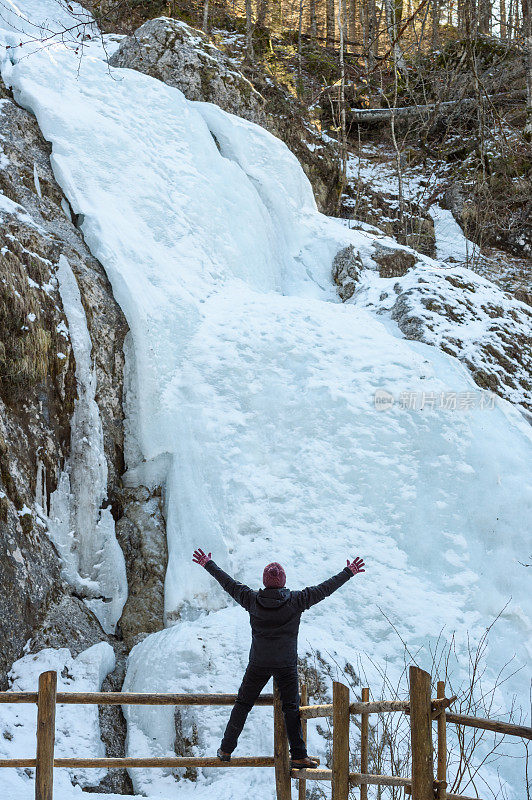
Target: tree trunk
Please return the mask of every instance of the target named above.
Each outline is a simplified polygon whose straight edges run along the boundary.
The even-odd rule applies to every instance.
[[[512,37],[512,32],[513,26],[512,22],[513,18],[513,8],[514,0],[509,0],[507,8],[506,25],[506,33],[508,41],[511,41]]]
[[[394,0],[393,6],[394,12],[394,16],[395,36],[398,35],[403,15],[403,0]]]
[[[303,9],[303,0],[299,0],[298,36],[298,71],[297,94],[299,98],[303,98],[302,62],[302,31]]]
[[[371,45],[374,58],[376,62],[379,51],[379,37],[378,37],[380,21],[382,16],[382,3],[381,6],[379,16],[377,13],[377,7],[376,0],[368,0],[370,19]]]
[[[317,38],[317,30],[316,7],[316,0],[309,0],[309,27],[311,40],[314,44]]]
[[[204,0],[203,13],[203,30],[207,35],[208,31],[209,8],[209,0]]]
[[[523,27],[526,71],[526,86],[527,90],[526,107],[526,115],[524,132],[528,141],[532,141],[532,0],[522,0]]]
[[[337,208],[340,212],[342,194],[346,184],[347,162],[347,140],[346,117],[345,84],[344,40],[346,22],[344,5],[347,0],[339,0],[338,13],[338,24],[340,40],[340,75],[339,98],[339,109],[341,140],[341,177],[338,195],[338,203]]]
[[[499,4],[500,14],[500,35],[501,39],[506,39],[507,33],[506,3],[505,0],[500,0]]]
[[[431,14],[432,20],[432,48],[435,49],[439,46],[439,32],[440,10],[440,0],[432,0]]]
[[[350,42],[354,43],[356,40],[356,32],[357,10],[357,0],[345,0],[348,4],[348,18],[349,22],[348,31],[348,38]],[[354,44],[351,44],[347,49],[351,49],[351,52],[355,52],[356,48]]]
[[[478,15],[478,28],[480,33],[487,35],[489,35],[491,30],[491,0],[479,0]]]
[[[254,56],[253,47],[253,32],[252,9],[251,0],[245,0],[246,22],[246,55],[249,60],[253,60]]]
[[[376,37],[377,26],[375,0],[359,0],[359,15],[363,38],[364,52],[366,59],[366,66],[369,72],[375,66],[375,58],[378,48],[378,41]]]
[[[334,0],[326,0],[326,43],[328,47],[334,47],[335,39],[335,28],[334,5]]]
[[[459,31],[462,33],[465,31],[466,27],[467,12],[468,0],[458,0],[457,13],[457,23]]]
[[[259,27],[263,27],[266,25],[266,21],[268,8],[267,0],[258,0],[257,7],[257,24]]]
[[[393,53],[395,63],[401,72],[406,73],[406,64],[398,38],[398,34],[399,26],[396,22],[397,10],[397,3],[393,0],[384,0],[385,13],[386,17],[386,25]],[[402,9],[402,3],[399,7]]]
[[[476,35],[478,25],[477,10],[475,0],[461,0],[460,4],[461,14],[461,28],[467,40],[469,40]]]

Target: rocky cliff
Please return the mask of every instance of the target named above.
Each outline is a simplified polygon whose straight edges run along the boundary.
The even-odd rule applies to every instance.
[[[70,454],[70,423],[77,395],[75,360],[56,273],[60,256],[66,257],[76,277],[90,330],[108,478],[107,495],[115,516],[120,514],[118,491],[123,467],[122,344],[127,328],[100,264],[90,254],[81,237],[68,204],[55,181],[50,164],[50,151],[32,115],[15,104],[8,93],[2,88],[0,183],[1,196],[0,305],[0,377],[0,523],[2,527],[0,569],[2,588],[0,620],[0,681],[5,686],[6,670],[32,636],[39,645],[49,640],[48,631],[57,647],[67,643],[75,651],[105,637],[96,618],[62,578],[60,558],[46,531],[46,518],[51,498]]]

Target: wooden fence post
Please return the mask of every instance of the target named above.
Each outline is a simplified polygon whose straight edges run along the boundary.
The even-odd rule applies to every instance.
[[[360,771],[364,774],[368,772],[369,730],[369,714],[361,714],[361,744],[360,767]],[[367,800],[368,796],[368,792],[367,785],[365,784],[360,786],[360,800]],[[369,688],[362,688],[362,694],[361,698],[362,702],[369,702]]]
[[[306,800],[306,779],[300,779],[299,781],[298,796],[299,800]],[[300,701],[300,705],[305,706],[308,704],[308,689],[306,684],[301,684],[301,690],[300,694],[301,696]],[[303,718],[301,722],[302,726],[303,738],[306,744],[307,740],[307,720]]]
[[[53,800],[53,776],[54,754],[57,675],[56,671],[46,671],[39,676],[37,728],[36,774],[35,789],[35,800]]]
[[[333,685],[333,753],[332,776],[332,800],[348,800],[349,788],[349,725],[350,721],[349,698],[349,687],[335,681]]]
[[[278,688],[274,680],[274,762],[277,800],[291,800],[291,780],[288,742],[280,695]]]
[[[441,709],[437,718],[437,777],[438,783],[436,796],[438,800],[446,800],[447,796],[446,769],[447,754],[446,731],[446,709]],[[437,698],[445,698],[445,681],[438,681],[437,686]]]
[[[431,695],[431,678],[428,673],[415,666],[410,666],[409,670],[410,690],[410,713],[412,764],[412,800],[433,800],[434,795],[433,751],[432,738]]]

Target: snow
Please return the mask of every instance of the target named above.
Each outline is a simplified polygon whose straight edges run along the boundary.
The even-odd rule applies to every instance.
[[[39,226],[34,221],[23,207],[9,198],[7,196],[0,192],[0,220],[4,220],[4,213],[17,216],[23,223],[39,230],[41,230]]]
[[[82,692],[100,691],[102,680],[115,668],[115,659],[112,647],[104,641],[94,645],[73,658],[69,650],[47,648],[34,655],[25,655],[14,663],[8,676],[9,691],[22,692],[35,692],[38,685],[39,674],[48,670],[56,670],[58,679],[57,691]],[[71,757],[105,757],[105,748],[100,736],[98,707],[94,705],[65,705],[57,704],[56,716],[55,756],[63,758]],[[37,708],[35,704],[0,704],[0,759],[35,758],[35,739]],[[81,787],[96,784],[105,776],[105,770],[62,769],[54,771],[54,796],[63,800],[85,797]],[[13,800],[32,800],[35,794],[34,769],[8,768],[2,770],[0,777],[1,796]]]
[[[59,478],[57,489],[51,494],[48,521],[49,534],[63,562],[63,574],[67,581],[83,595],[86,604],[98,618],[106,633],[113,633],[127,598],[127,581],[124,557],[115,535],[115,524],[110,508],[104,507],[107,491],[107,464],[104,450],[102,425],[98,406],[95,399],[96,379],[91,357],[92,345],[76,279],[65,256],[61,254],[56,274],[76,364],[77,397],[71,422],[71,444],[69,461]],[[58,352],[59,359],[66,356]]]
[[[32,511],[28,506],[24,504],[22,508],[17,513],[20,517],[28,515],[32,515]]]
[[[340,305],[331,281],[331,262],[338,249],[352,243],[367,268],[373,269],[373,244],[387,241],[369,231],[352,230],[317,213],[309,183],[292,153],[268,132],[207,104],[188,102],[179,91],[131,70],[110,70],[95,49],[80,61],[61,44],[26,57],[24,47],[4,58],[3,76],[20,104],[34,112],[46,139],[51,142],[53,171],[75,214],[80,214],[84,239],[105,268],[130,327],[127,343],[127,483],[164,482],[169,558],[165,589],[166,630],[146,637],[131,654],[124,688],[134,691],[235,691],[246,663],[249,634],[246,617],[189,558],[198,544],[238,578],[257,588],[265,561],[281,560],[293,587],[314,583],[341,569],[347,556],[364,555],[368,571],[304,616],[299,651],[312,662],[317,649],[333,670],[364,659],[367,673],[376,682],[376,663],[397,677],[403,669],[403,650],[388,618],[424,665],[439,634],[455,634],[457,652],[467,668],[466,642],[478,640],[487,624],[505,607],[496,637],[490,644],[488,674],[493,675],[513,652],[519,665],[530,659],[531,602],[523,580],[515,580],[518,562],[528,551],[530,432],[518,411],[506,403],[465,412],[428,405],[421,411],[396,403],[385,412],[375,407],[375,392],[470,393],[477,386],[457,360],[428,345],[404,340],[393,325],[355,304]],[[266,799],[273,796],[272,771],[206,770],[193,783],[156,770],[133,770],[134,790],[162,799],[175,795],[235,800],[245,788]],[[173,754],[176,731],[173,710],[128,708],[128,754]],[[180,722],[196,753],[213,753],[229,710],[184,711]],[[242,739],[240,754],[271,753],[271,710],[256,709]],[[519,798],[521,773],[502,763],[501,772],[511,783],[510,798]],[[313,751],[324,757],[323,740],[310,725]],[[508,683],[506,698],[515,689],[525,703],[521,676]],[[57,534],[68,564],[68,529]],[[91,539],[79,543],[93,566]],[[57,501],[68,502],[69,488],[61,485]],[[87,500],[76,514],[101,508]]]
[[[417,328],[416,338],[455,354],[468,364],[471,369],[499,378],[499,392],[512,402],[526,409],[532,402],[530,387],[530,360],[519,344],[528,341],[532,317],[529,307],[503,292],[487,279],[461,266],[443,267],[434,263],[419,263],[404,276],[392,278],[380,278],[378,274],[365,271],[358,286],[353,301],[356,305],[393,319],[396,309],[409,315],[413,327]]]
[[[437,258],[444,263],[455,263],[476,269],[483,264],[490,262],[477,245],[467,238],[450,210],[442,208],[433,198],[442,194],[443,179],[448,166],[440,162],[437,163],[429,159],[425,165],[401,163],[404,198],[425,208],[433,220]],[[348,181],[355,185],[360,181],[371,189],[387,196],[390,206],[399,195],[396,154],[381,147],[365,143],[357,155],[352,153],[348,159],[347,170]]]
[[[435,204],[428,210],[434,222],[437,258],[446,262],[458,262],[467,265],[480,257],[479,247],[465,237],[462,230],[454,218],[451,211],[442,208]]]

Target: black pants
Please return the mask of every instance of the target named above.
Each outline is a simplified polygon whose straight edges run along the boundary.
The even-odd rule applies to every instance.
[[[297,759],[306,757],[307,751],[303,738],[299,708],[299,692],[297,668],[296,664],[286,667],[274,668],[264,667],[249,663],[239,690],[237,700],[232,710],[221,745],[221,750],[226,753],[232,753],[237,745],[238,738],[243,728],[248,715],[262,690],[272,675],[279,689],[292,758]]]

